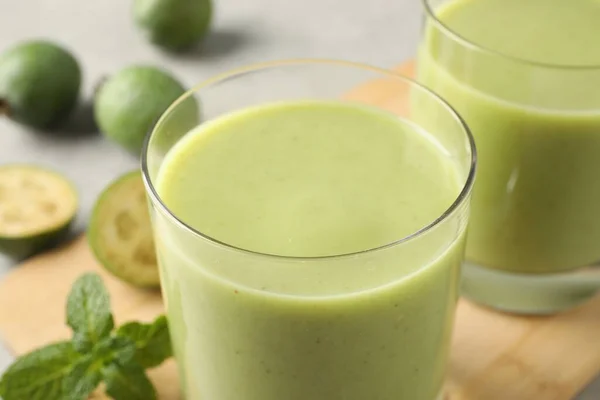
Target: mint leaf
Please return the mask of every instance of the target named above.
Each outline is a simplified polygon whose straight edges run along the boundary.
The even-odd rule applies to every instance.
[[[131,339],[135,344],[137,349],[135,355],[135,359],[143,368],[151,368],[159,365],[165,360],[172,357],[172,350],[166,316],[160,316],[152,324],[144,324],[137,322],[128,323],[120,327],[117,331],[117,335]]]
[[[73,330],[73,340],[51,344],[18,358],[0,378],[0,397],[5,400],[85,400],[98,386],[104,380],[106,392],[116,400],[156,400],[155,389],[145,373],[145,368],[157,366],[172,355],[169,331],[166,316],[160,316],[151,325],[134,322],[122,326],[117,332],[113,332],[114,322],[110,307],[109,295],[99,275],[90,273],[82,276],[75,282],[67,301],[67,323]]]
[[[108,366],[103,369],[103,375],[106,388],[106,393],[111,396],[114,400],[156,400],[157,396],[153,386],[142,367],[134,363],[130,363],[129,365],[125,366],[114,364]]]
[[[63,390],[63,379],[71,372],[73,364],[82,356],[74,350],[72,343],[67,341],[51,344],[22,356],[13,363],[4,374],[0,381],[0,396],[5,400],[61,400],[65,398]]]
[[[98,362],[93,355],[86,355],[78,361],[73,367],[70,372],[65,378],[63,382],[63,390],[65,394],[61,400],[85,400],[96,388],[102,380],[102,376],[101,371],[102,363]]]
[[[89,352],[95,344],[99,342],[101,338],[108,336],[114,327],[114,322],[110,307],[110,302],[109,295],[100,277],[96,274],[88,273],[79,278],[74,284],[67,301],[67,323],[74,331],[73,341],[74,348],[78,351],[83,352]]]
[[[130,339],[125,337],[113,336],[109,336],[109,337],[102,339],[94,349],[94,357],[105,365],[116,363],[121,365],[125,365],[131,362],[134,358],[136,351],[136,344]]]

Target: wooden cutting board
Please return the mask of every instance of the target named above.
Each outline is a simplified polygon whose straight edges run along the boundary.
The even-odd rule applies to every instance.
[[[600,296],[570,312],[551,317],[521,317],[498,313],[461,300],[458,308],[445,400],[569,400],[600,371]],[[101,274],[110,292],[117,323],[133,319],[149,321],[164,310],[159,293],[134,289],[103,272],[90,253],[86,240],[82,237],[60,249],[34,258],[15,268],[0,284],[0,338],[18,355],[49,342],[68,337],[69,332],[65,325],[65,301],[70,287],[76,278],[86,271],[94,271]],[[398,88],[386,80],[370,82],[349,93],[349,97],[357,97],[394,109],[404,106],[404,99],[398,96]],[[175,363],[170,361],[151,372],[161,400],[180,400]],[[412,74],[412,64],[399,68],[403,73]],[[93,398],[105,398],[99,395]]]

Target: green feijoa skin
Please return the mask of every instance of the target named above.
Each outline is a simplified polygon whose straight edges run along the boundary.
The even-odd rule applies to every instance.
[[[95,96],[94,105],[94,113],[96,121],[100,129],[107,138],[132,153],[139,156],[146,136],[160,117],[185,91],[184,87],[168,73],[158,68],[150,66],[131,66],[123,69],[107,79],[100,85]],[[189,98],[191,114],[190,118],[194,125],[198,120],[198,106],[194,98]]]
[[[183,51],[192,47],[204,39],[210,28],[213,12],[213,6],[211,0],[134,0],[134,18],[137,25],[145,34],[150,42],[168,51],[177,52]]]
[[[68,117],[75,107],[78,99],[81,82],[81,72],[78,62],[70,52],[58,45],[47,41],[37,40],[20,43],[0,54],[0,113],[19,123],[38,129],[53,128]]]

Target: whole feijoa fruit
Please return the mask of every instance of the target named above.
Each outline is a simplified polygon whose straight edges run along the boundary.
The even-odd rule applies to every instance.
[[[79,94],[81,83],[81,71],[77,61],[71,53],[58,45],[44,40],[37,40],[20,43],[0,54],[0,113],[20,123],[40,129],[51,128],[65,119],[75,107]]]
[[[168,73],[158,68],[149,66],[130,66],[118,72],[103,82],[97,90],[94,101],[94,114],[96,122],[105,136],[133,154],[139,155],[146,136],[160,117],[175,100],[185,93],[184,87]]]
[[[192,47],[201,41],[206,35],[210,27],[213,11],[212,0],[134,0],[134,17],[137,24],[144,32],[151,42],[169,51],[181,51]]]

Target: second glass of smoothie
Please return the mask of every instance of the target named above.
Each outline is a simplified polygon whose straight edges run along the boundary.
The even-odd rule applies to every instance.
[[[366,66],[330,61],[286,61],[253,66],[221,75],[194,88],[169,109],[155,127],[143,156],[144,174],[152,207],[153,225],[165,302],[184,394],[187,400],[441,400],[456,305],[475,162],[473,141],[464,123],[443,100],[414,82],[393,73]],[[395,100],[409,95],[433,113],[425,124],[412,117],[415,104]]]
[[[596,293],[600,285],[600,272],[593,268],[600,260],[600,73],[600,47],[595,39],[600,37],[600,1],[590,0],[424,0],[427,15],[423,39],[419,50],[418,79],[448,101],[463,116],[473,132],[480,155],[477,180],[474,189],[463,286],[464,293],[474,300],[500,309],[525,313],[550,313],[574,307]],[[422,118],[427,119],[431,112],[426,108],[421,108]]]

